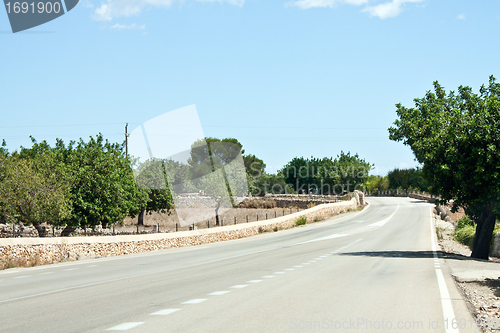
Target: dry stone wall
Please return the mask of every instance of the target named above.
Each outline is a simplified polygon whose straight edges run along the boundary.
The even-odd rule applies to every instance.
[[[69,260],[74,260],[112,256],[202,244],[248,237],[259,233],[291,228],[295,225],[295,221],[301,216],[305,216],[309,224],[358,207],[359,199],[354,198],[349,201],[321,205],[293,214],[269,220],[215,228],[171,233],[125,236],[77,237],[37,238],[0,238],[0,269],[12,266],[33,266]]]

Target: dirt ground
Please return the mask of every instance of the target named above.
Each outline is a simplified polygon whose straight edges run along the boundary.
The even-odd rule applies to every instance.
[[[269,209],[241,208],[231,209],[221,214],[220,219],[223,225],[231,225],[244,223],[264,220],[291,214],[302,210],[296,207],[289,208],[275,208]],[[154,213],[150,215],[145,215],[144,220],[144,226],[139,226],[139,232],[156,232],[158,225],[160,232],[175,232],[177,227],[177,231],[190,230],[191,226],[181,226],[175,210],[169,214]],[[123,225],[115,225],[115,233],[133,233],[137,232],[137,218],[126,218]],[[216,227],[215,216],[200,223],[195,223],[195,229],[202,229]]]
[[[475,317],[477,322],[484,332],[500,332],[500,279],[485,279],[476,281],[464,282],[455,281],[459,289],[469,303],[469,308]],[[436,228],[440,245],[443,252],[452,253],[470,257],[471,251],[469,247],[456,242],[453,238],[455,227],[452,223],[445,222],[437,218],[436,223]],[[500,259],[495,257],[490,257],[490,261],[500,261]]]

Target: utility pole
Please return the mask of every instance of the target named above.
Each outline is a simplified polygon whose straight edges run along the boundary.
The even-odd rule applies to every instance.
[[[125,138],[126,154],[127,159],[128,157],[128,135],[129,137],[128,132],[128,123],[126,123],[125,130]]]

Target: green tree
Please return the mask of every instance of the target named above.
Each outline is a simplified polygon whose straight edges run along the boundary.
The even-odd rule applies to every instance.
[[[417,160],[423,164],[423,172],[427,180],[432,184],[434,192],[440,194],[443,202],[453,200],[453,207],[462,206],[476,224],[476,232],[471,256],[475,258],[489,259],[489,247],[496,218],[500,212],[500,84],[491,76],[487,87],[482,85],[478,94],[474,93],[470,87],[460,86],[456,94],[453,90],[447,94],[445,90],[438,82],[434,82],[434,92],[428,91],[423,98],[414,99],[415,107],[407,108],[400,104],[396,105],[398,118],[389,129],[390,140],[401,141],[406,145],[410,146]]]
[[[418,168],[402,169],[395,168],[395,169],[389,172],[388,175],[389,185],[391,189],[400,189],[407,190],[411,188],[420,190],[424,191],[428,191],[429,187],[427,182],[424,177],[422,170]]]
[[[100,224],[104,227],[122,221],[125,217],[137,214],[141,207],[145,207],[148,199],[147,194],[136,186],[132,170],[120,144],[106,141],[100,133],[96,138],[91,137],[87,143],[81,139],[74,147],[72,142],[66,155],[66,163],[71,166],[73,184],[72,189],[73,213],[70,219],[66,221],[69,227],[94,227]]]
[[[63,166],[57,163],[51,155],[39,155],[31,159],[23,158],[17,153],[4,159],[0,166],[0,206],[1,214],[6,222],[31,224],[37,229],[40,236],[45,236],[41,224],[46,223],[54,225],[61,225],[65,219],[71,215],[72,209],[69,190],[70,185],[64,174]]]
[[[164,161],[156,159],[151,159],[140,164],[135,170],[135,180],[137,185],[141,190],[139,191],[141,196],[147,195],[147,200],[143,201],[138,214],[138,225],[144,225],[144,214],[152,214],[152,212],[158,212],[165,213],[173,208],[172,197],[166,182],[165,163]]]

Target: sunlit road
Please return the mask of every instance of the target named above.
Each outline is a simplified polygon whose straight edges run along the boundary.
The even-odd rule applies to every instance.
[[[368,198],[371,206],[363,211],[350,213],[310,225],[233,241],[177,249],[0,272],[0,332],[103,332],[107,330],[138,332],[444,332],[455,332],[456,323],[461,323],[460,332],[477,332],[472,319],[450,276],[443,259],[435,259],[432,244],[435,240],[430,221],[430,204],[405,198]]]

